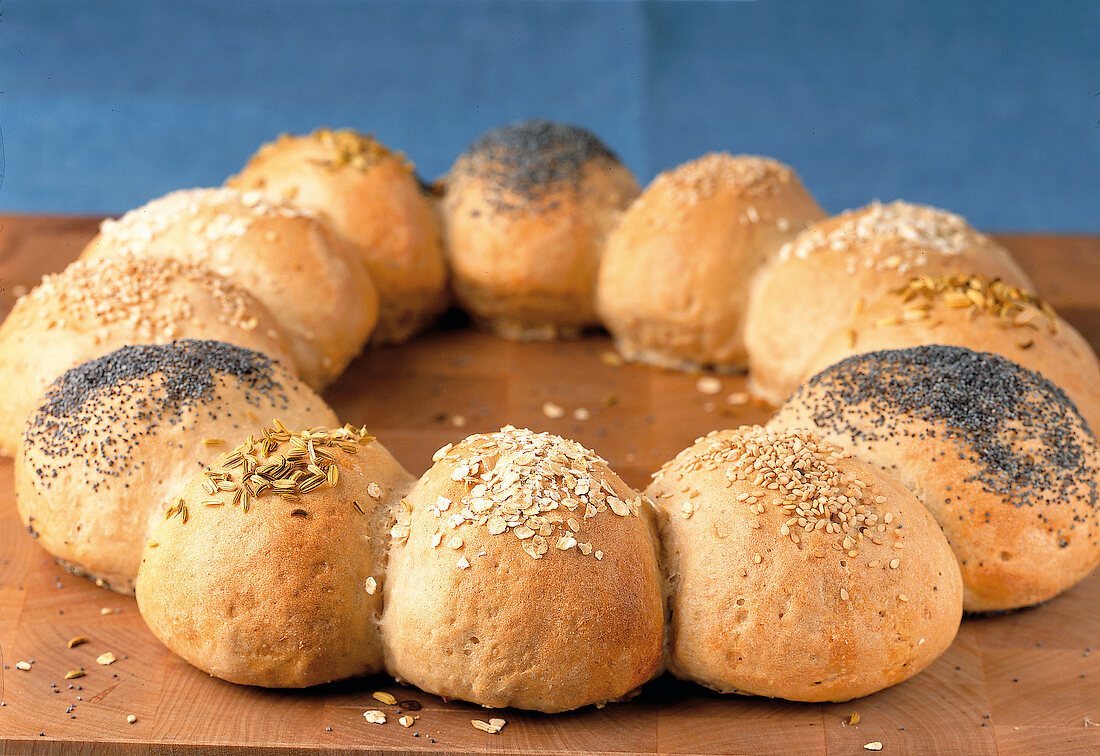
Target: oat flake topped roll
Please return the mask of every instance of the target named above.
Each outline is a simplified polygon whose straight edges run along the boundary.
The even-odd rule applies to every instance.
[[[496,433],[472,436],[437,453],[434,464],[407,497],[408,511],[395,525],[382,626],[388,672],[429,692],[494,707],[510,706],[552,712],[623,698],[660,671],[663,615],[655,530],[650,504],[621,481],[598,456],[571,440],[509,426]]]

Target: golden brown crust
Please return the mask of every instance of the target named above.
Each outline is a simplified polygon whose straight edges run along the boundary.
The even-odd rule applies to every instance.
[[[669,665],[673,674],[718,690],[806,701],[839,701],[869,694],[913,676],[940,655],[953,641],[962,614],[962,588],[958,566],[940,529],[910,491],[885,474],[806,434],[747,427],[710,433],[663,466],[647,491],[662,512],[663,566],[670,585]]]
[[[1033,285],[1005,248],[970,227],[961,217],[942,210],[898,201],[887,204],[876,203],[826,219],[807,229],[780,250],[779,255],[761,270],[750,290],[744,338],[749,357],[751,386],[756,394],[770,402],[780,404],[798,386],[824,335],[841,329],[860,297],[869,301],[921,274],[977,273],[1002,279],[1008,284],[1034,290]]]
[[[481,326],[510,339],[544,339],[577,335],[582,329],[599,324],[595,311],[596,276],[605,239],[628,204],[640,192],[635,178],[597,138],[582,129],[544,122],[530,122],[489,132],[458,159],[446,177],[441,205],[447,241],[446,245],[457,300]]]
[[[360,350],[378,318],[378,295],[359,256],[313,214],[289,204],[271,202],[255,191],[244,193],[225,188],[183,190],[171,193],[117,219],[104,221],[99,235],[83,250],[83,260],[128,255],[146,258],[171,258],[202,265],[237,284],[264,303],[283,326],[302,379],[319,391],[337,377]]]
[[[712,367],[735,370],[745,367],[743,324],[748,287],[759,266],[809,224],[824,217],[824,213],[790,168],[769,158],[713,152],[659,175],[631,205],[609,238],[600,269],[597,296],[600,315],[626,358],[671,367]]]
[[[382,625],[387,672],[434,694],[465,699],[491,708],[508,706],[552,712],[620,699],[660,671],[663,633],[662,600],[655,533],[649,504],[608,469],[606,463],[575,443],[548,435],[505,427],[500,433],[473,437],[443,450],[407,498],[411,513],[395,527]]]
[[[806,428],[886,470],[911,489],[940,523],[960,563],[965,587],[964,608],[970,612],[1002,610],[1031,605],[1053,597],[1085,577],[1100,560],[1100,453],[1096,440],[1067,396],[1040,374],[1025,369],[997,355],[948,346],[929,346],[856,355],[828,368],[800,387],[772,420],[774,426]]]
[[[267,430],[254,444],[243,446],[188,482],[150,535],[138,575],[137,598],[144,620],[159,639],[188,662],[217,677],[237,683],[270,687],[301,687],[382,671],[382,657],[378,627],[381,612],[388,534],[396,505],[413,480],[387,451],[361,429],[291,433],[278,426]],[[280,463],[303,470],[294,496],[281,496],[269,487],[254,496],[237,494],[244,466],[253,467],[256,474],[286,481],[285,471],[266,473]],[[310,448],[325,481],[310,490]],[[272,439],[278,446],[265,454],[264,439]],[[226,489],[210,494],[211,483]]]
[[[951,275],[934,277],[920,276],[870,302],[857,301],[856,310],[842,328],[827,337],[807,369],[804,380],[838,361],[860,353],[928,344],[944,344],[997,353],[1024,367],[1041,373],[1070,396],[1093,431],[1100,429],[1100,363],[1088,342],[1046,303],[1031,293],[984,276]]]
[[[0,328],[0,383],[6,387],[0,394],[0,450],[14,456],[28,418],[48,384],[68,369],[129,344],[163,343],[180,338],[206,339],[225,342],[256,350],[280,362],[293,375],[297,370],[281,328],[268,309],[242,288],[202,267],[173,260],[143,260],[120,258],[91,263],[79,260],[58,274],[44,276],[40,285],[19,300]]]
[[[448,302],[446,269],[443,252],[441,223],[433,200],[422,190],[411,165],[402,154],[393,152],[372,138],[349,129],[319,129],[307,136],[282,135],[274,142],[264,145],[237,176],[231,177],[225,184],[243,191],[259,190],[269,197],[312,209],[357,250],[378,290],[380,310],[378,324],[370,339],[374,343],[401,343],[426,327],[444,310]]]
[[[230,445],[261,429],[276,414],[303,426],[334,424],[337,420],[323,400],[277,364],[256,352],[217,342],[179,341],[164,345],[127,346],[70,370],[51,385],[31,416],[15,462],[15,486],[19,514],[42,547],[74,569],[119,592],[131,593],[146,537],[170,497],[199,470],[219,456]]]

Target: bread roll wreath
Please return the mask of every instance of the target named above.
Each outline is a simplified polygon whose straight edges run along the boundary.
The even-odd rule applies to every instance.
[[[303,687],[384,670],[427,691],[480,704],[555,712],[626,699],[663,670],[721,691],[819,702],[867,695],[918,673],[951,644],[962,613],[1032,605],[1071,587],[1100,561],[1097,361],[1085,341],[1044,303],[1008,252],[949,212],[902,202],[872,205],[827,218],[788,167],[767,158],[712,154],[661,175],[641,195],[634,177],[594,134],[565,124],[531,120],[494,130],[472,145],[430,193],[401,155],[356,132],[323,130],[266,146],[228,188],[177,191],[105,224],[80,261],[23,297],[0,329],[0,375],[12,389],[1,401],[0,446],[20,448],[15,477],[23,522],[59,562],[114,589],[135,592],[144,619],[165,645],[199,668],[234,683],[271,687]],[[509,426],[447,444],[417,481],[362,427],[342,426],[315,390],[330,385],[364,345],[401,341],[429,325],[445,302],[443,258],[452,289],[477,326],[514,339],[570,337],[604,319],[627,359],[685,368],[744,369],[765,399],[786,402],[770,426],[714,430],[659,469],[644,495],[629,488],[596,453],[566,438]],[[966,348],[990,346],[1009,358]]]

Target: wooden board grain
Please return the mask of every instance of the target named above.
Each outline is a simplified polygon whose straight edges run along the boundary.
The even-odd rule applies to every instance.
[[[967,618],[950,651],[915,679],[862,700],[834,706],[723,696],[666,677],[651,684],[632,702],[553,716],[506,710],[507,727],[493,737],[471,728],[470,719],[488,716],[482,709],[429,696],[380,676],[300,691],[270,691],[236,686],[208,677],[167,652],[143,625],[133,600],[95,587],[59,569],[21,526],[14,508],[10,461],[0,461],[0,745],[2,753],[420,753],[585,754],[852,754],[879,740],[885,753],[1035,754],[1100,752],[1100,573],[1042,607],[996,616]],[[642,367],[607,365],[602,356],[612,349],[605,336],[554,344],[513,344],[454,326],[402,346],[374,350],[361,357],[326,395],[344,421],[367,424],[412,473],[421,473],[440,444],[511,423],[570,436],[601,453],[633,486],[642,486],[656,467],[707,430],[767,420],[771,409],[761,404],[729,405],[726,396],[744,390],[743,377],[722,377],[722,392],[712,397],[695,390],[697,376]],[[1100,348],[1100,237],[1001,236],[1058,310]],[[96,219],[0,216],[0,314],[44,272],[63,268],[95,231]],[[381,689],[419,704],[418,720],[410,730],[396,724],[396,708],[381,706],[369,694]],[[387,708],[391,722],[381,726],[367,723],[361,713],[368,708]],[[565,417],[550,420],[542,410],[547,401],[564,408]],[[120,659],[108,667],[94,662],[106,650]],[[91,642],[70,650],[67,640],[85,634]],[[83,667],[87,676],[66,681],[66,671]],[[858,726],[844,724],[853,710],[861,715]],[[34,660],[29,672],[16,669],[16,662]]]

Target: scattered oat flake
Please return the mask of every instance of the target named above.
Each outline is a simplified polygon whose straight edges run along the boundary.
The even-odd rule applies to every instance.
[[[495,718],[488,722],[481,720],[471,720],[471,723],[475,728],[490,734],[495,734],[499,732],[504,725],[504,720]],[[500,724],[494,724],[494,722],[499,722]]]
[[[365,582],[365,588],[366,592],[370,595],[374,595],[377,589],[377,580],[373,577],[368,577]]]
[[[385,724],[387,720],[384,712],[374,709],[376,710],[368,710],[364,712],[364,716],[367,722],[377,724]]]
[[[467,426],[467,420],[465,416],[461,415],[453,415],[451,418],[451,422],[454,427],[461,428]]]
[[[600,359],[603,364],[613,367],[621,367],[625,362],[622,356],[615,352],[609,351],[605,351],[600,354]]]
[[[739,406],[748,404],[750,400],[750,395],[746,392],[735,392],[728,395],[727,399],[727,403],[735,406]]]
[[[718,395],[722,390],[722,383],[716,376],[701,376],[696,383],[696,389],[701,393],[708,395]]]
[[[458,560],[457,565],[460,569],[467,569],[471,566],[470,563],[466,557],[463,557]]]
[[[411,727],[415,721],[413,716],[409,715],[402,715],[398,720],[399,724],[406,728]]]
[[[126,717],[126,721],[130,724],[134,724],[137,720],[137,716],[133,714],[131,714]]]
[[[114,611],[110,608],[108,608],[104,607],[106,608],[101,608],[100,613],[102,615],[106,615],[111,613]]]
[[[16,663],[16,668],[23,671],[28,671],[31,669],[31,665],[27,662],[21,660]]]
[[[583,407],[579,407],[573,411],[573,418],[578,421],[585,421],[591,419],[591,413],[588,409]]]
[[[542,411],[545,416],[551,419],[557,419],[562,418],[565,414],[565,410],[559,405],[551,402],[547,402],[542,405]]]
[[[367,494],[373,498],[377,499],[381,497],[383,493],[382,489],[375,482],[371,482],[367,488]]]
[[[75,669],[68,671],[65,675],[65,679],[69,680],[74,679],[80,678],[86,675],[86,672],[82,669]]]
[[[111,652],[108,651],[98,656],[96,660],[97,663],[104,666],[109,665],[113,663],[117,660],[115,655]]]
[[[395,696],[385,691],[376,691],[372,693],[372,698],[384,704],[393,706],[397,704],[397,700]]]
[[[866,743],[863,748],[870,751],[881,751],[883,747],[882,743],[878,741],[871,741],[873,742]]]

